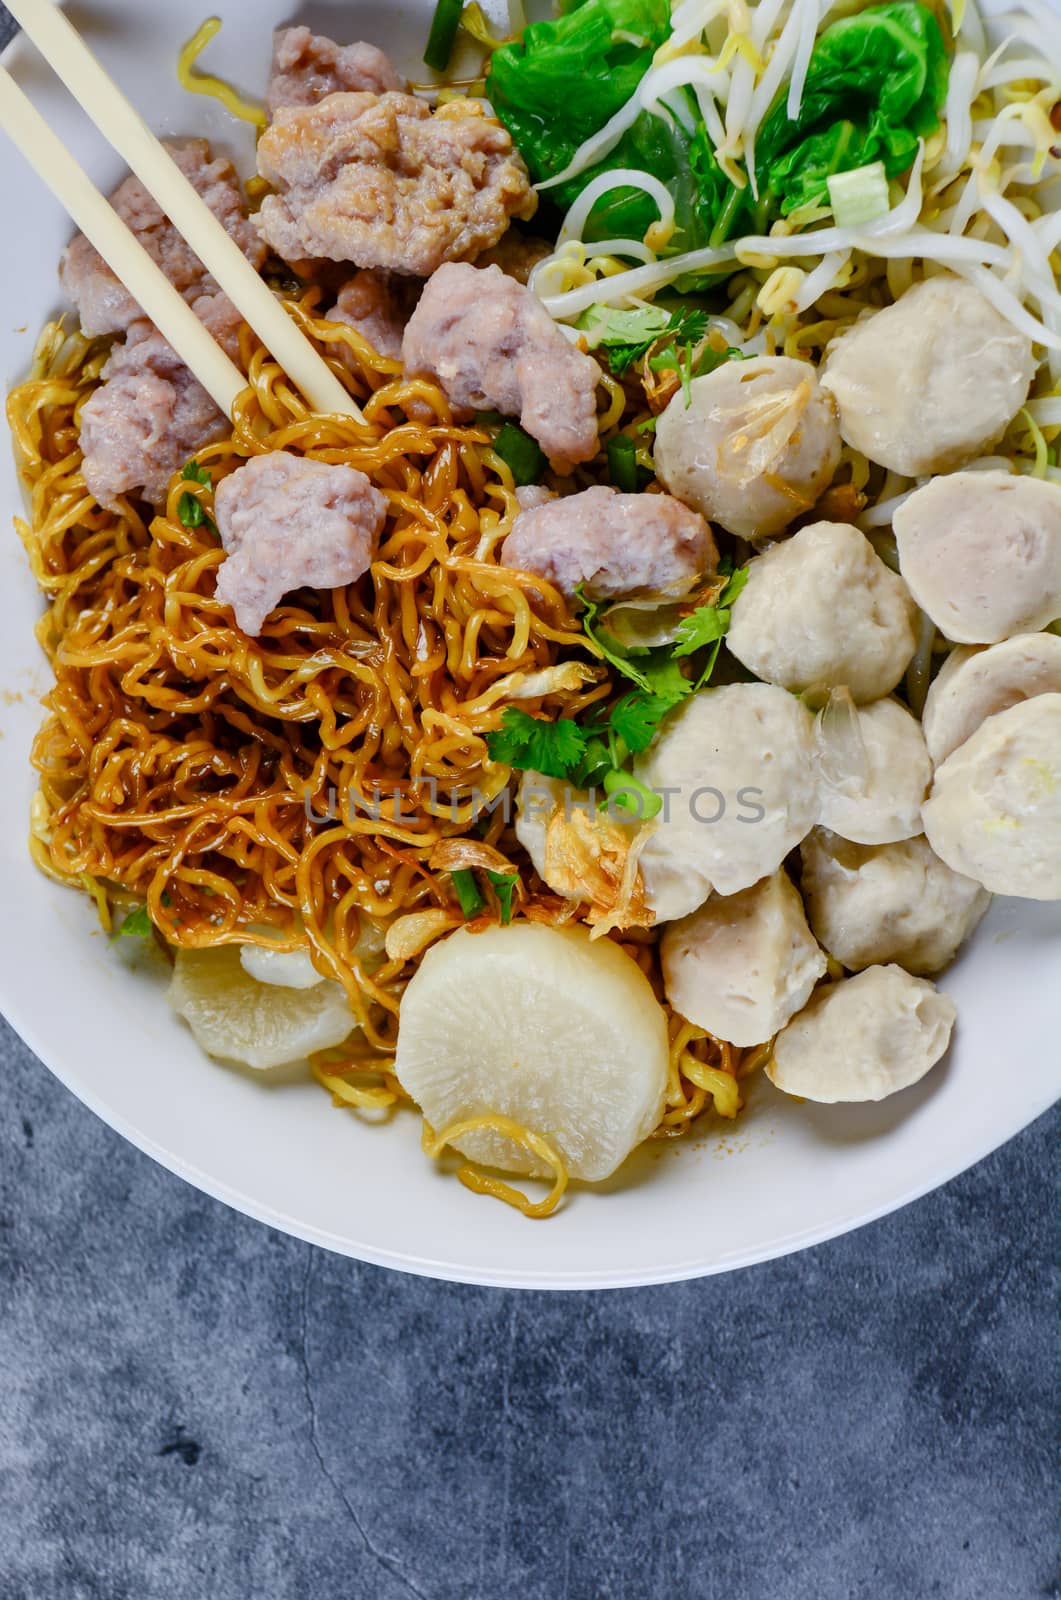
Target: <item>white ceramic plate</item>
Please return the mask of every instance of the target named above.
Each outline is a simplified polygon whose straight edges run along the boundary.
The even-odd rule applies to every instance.
[[[665,1281],[725,1270],[794,1250],[856,1227],[938,1186],[1009,1138],[1053,1102],[1059,1086],[1061,906],[998,902],[946,983],[960,1010],[960,1028],[951,1057],[921,1084],[879,1106],[819,1107],[788,1101],[763,1080],[738,1124],[706,1130],[696,1142],[649,1147],[603,1192],[576,1192],[553,1220],[533,1225],[505,1206],[473,1196],[423,1158],[413,1115],[376,1129],[334,1109],[315,1084],[272,1086],[207,1061],[164,1005],[157,972],[132,969],[100,933],[89,903],[38,876],[24,848],[32,784],[27,757],[49,678],[31,631],[40,606],[17,540],[10,533],[0,544],[0,852],[4,901],[0,923],[0,1005],[27,1042],[85,1103],[140,1148],[205,1191],[279,1228],[357,1258],[443,1278],[524,1287],[591,1288]],[[178,47],[200,17],[181,0],[98,0],[78,17],[94,47],[159,133],[205,134],[250,171],[253,139],[210,101],[181,94],[172,69]],[[18,158],[5,148],[2,157],[5,239],[0,320],[0,373],[6,386],[24,374],[39,327],[59,305],[54,266],[70,230],[64,216]],[[363,36],[387,48],[414,77],[432,6],[428,0],[309,6],[298,16],[341,39]],[[225,30],[210,50],[210,65],[256,96],[265,84],[271,27],[292,17],[283,0],[224,0]],[[51,122],[99,182],[111,186],[122,174],[114,157],[32,54],[17,44],[7,58]],[[7,448],[0,452],[0,496],[5,518],[21,501]]]

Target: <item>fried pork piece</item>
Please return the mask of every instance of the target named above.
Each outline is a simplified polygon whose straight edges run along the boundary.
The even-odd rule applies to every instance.
[[[538,442],[559,472],[594,458],[599,446],[595,391],[602,375],[596,361],[574,348],[534,294],[493,266],[482,270],[469,265],[445,265],[432,276],[404,333],[403,356],[407,375],[434,377],[455,406],[473,410],[494,409],[520,418],[523,428]]]
[[[216,521],[228,557],[220,569],[216,590],[217,598],[233,608],[238,626],[249,635],[258,635],[269,613],[285,593],[303,586],[326,590],[352,583],[364,574],[373,559],[387,509],[387,500],[359,470],[276,451],[254,457],[218,485],[215,497]]]
[[[111,196],[111,205],[173,285],[188,301],[218,288],[196,256],[136,177],[130,174]],[[82,330],[89,337],[123,332],[143,315],[140,307],[85,237],[78,234],[64,252],[59,271],[62,288],[77,307]],[[206,140],[166,141],[175,162],[256,269],[261,269],[267,250],[246,215],[238,177],[232,163],[225,159],[212,160]]]
[[[414,309],[421,287],[418,281],[371,269],[356,272],[341,288],[335,305],[326,314],[328,319],[346,324],[362,335],[379,355],[396,361],[401,359],[404,329]]]
[[[701,576],[717,567],[717,552],[709,525],[701,516],[667,494],[623,494],[610,487],[599,486],[520,511],[500,553],[501,565],[541,575],[571,597],[582,583],[592,598],[616,598],[633,595],[679,595],[688,591]]]
[[[475,265],[481,269],[495,264],[507,275],[526,286],[535,267],[553,253],[554,247],[546,240],[526,234],[511,227],[498,244],[476,257]]]
[[[259,172],[278,191],[264,199],[257,221],[263,239],[285,259],[322,258],[427,277],[444,262],[469,258],[499,242],[512,216],[531,217],[538,204],[524,165],[505,130],[472,102],[454,102],[435,114],[411,95],[392,93],[334,93],[311,107],[280,107],[258,146]]]
[[[117,510],[120,496],[138,493],[160,508],[165,503],[171,478],[196,450],[227,433],[230,423],[160,333],[146,318],[131,323],[124,343],[117,345],[102,370],[103,382],[82,408],[80,441],[83,454],[82,471],[86,485],[100,505]],[[216,293],[197,298],[192,307],[221,346],[233,357],[238,351],[239,314],[226,296]]]
[[[266,110],[271,120],[279,107],[315,104],[327,95],[338,92],[369,92],[377,94],[405,90],[406,83],[385,54],[375,46],[364,42],[341,46],[327,37],[313,34],[307,26],[297,26],[275,30],[272,65],[266,100]]]

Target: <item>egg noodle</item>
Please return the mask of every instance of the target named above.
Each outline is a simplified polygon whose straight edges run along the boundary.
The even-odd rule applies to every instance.
[[[216,99],[233,117],[251,124],[260,132],[268,125],[268,118],[264,107],[249,101],[226,81],[216,76],[202,72],[196,64],[209,43],[215,38],[222,28],[221,18],[211,17],[205,20],[179,51],[177,62],[177,78],[182,88],[187,92]]]
[[[484,737],[531,674],[542,675],[524,708],[574,716],[612,690],[563,598],[546,584],[497,565],[497,551],[519,510],[511,474],[482,431],[456,425],[441,390],[402,378],[399,364],[377,356],[355,331],[316,315],[320,292],[313,288],[289,304],[363,408],[366,422],[312,416],[246,327],[240,356],[248,378],[230,437],[204,447],[194,459],[216,479],[252,455],[278,449],[359,468],[390,500],[388,524],[368,580],[346,589],[290,595],[256,640],[239,633],[212,591],[223,553],[210,519],[212,488],[177,478],[164,511],[147,525],[130,499],[117,514],[96,505],[82,478],[78,410],[97,385],[108,347],[52,323],[41,337],[30,379],[10,394],[7,411],[32,512],[16,524],[48,607],[37,630],[56,677],[32,757],[40,779],[30,842],[37,865],[55,878],[92,894],[105,928],[131,907],[145,902],[166,950],[245,944],[311,952],[318,970],[342,984],[359,1027],[350,1046],[313,1056],[313,1072],[338,1106],[378,1114],[406,1100],[392,1067],[401,994],[427,945],[463,922],[448,874],[460,865],[519,870],[513,915],[558,926],[580,919],[582,909],[552,893],[537,878],[496,800],[508,789],[510,770],[489,763]],[[681,1133],[707,1107],[735,1116],[744,1054],[669,1015],[674,1046],[662,1135]],[[567,1182],[563,1161],[537,1132],[506,1124],[505,1133],[540,1156],[556,1180],[546,1201],[533,1204],[508,1185],[461,1167],[462,1181],[538,1215],[555,1207]],[[641,932],[622,939],[663,999],[655,935]],[[377,967],[364,956],[367,930],[386,934],[385,960]],[[625,400],[614,382],[600,392],[606,427]],[[182,494],[200,499],[204,520],[189,528],[178,512]],[[424,1133],[434,1154],[454,1135]],[[498,920],[496,903],[468,926]],[[575,673],[561,664],[576,652],[583,660]],[[411,407],[427,421],[401,420]]]

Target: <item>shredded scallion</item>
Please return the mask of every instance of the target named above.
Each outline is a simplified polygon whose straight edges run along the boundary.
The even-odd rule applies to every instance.
[[[616,434],[607,442],[607,458],[611,482],[620,491],[626,493],[635,493],[638,489],[637,447],[632,439],[626,434]]]

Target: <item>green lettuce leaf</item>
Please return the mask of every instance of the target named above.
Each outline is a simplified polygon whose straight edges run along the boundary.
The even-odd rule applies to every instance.
[[[788,120],[786,85],[780,92],[760,128],[756,146],[756,161],[761,191],[768,193],[768,210],[778,204],[783,215],[809,204],[828,203],[827,177],[881,160],[889,177],[895,177],[912,165],[920,138],[936,129],[947,88],[949,65],[942,35],[932,12],[915,0],[894,0],[832,23],[820,36],[812,53],[798,119]]]
[[[566,168],[578,148],[629,101],[670,29],[669,0],[585,0],[557,19],[531,24],[521,39],[502,46],[492,56],[487,87],[488,98],[523,155],[536,184]]]
[[[492,55],[486,94],[527,163],[536,184],[556,176],[568,165],[578,148],[625,105],[652,64],[653,54],[670,34],[669,0],[586,0],[557,19],[530,25],[521,40],[504,45]],[[681,115],[664,118],[643,112],[603,160],[547,194],[550,201],[566,211],[594,178],[606,172],[627,167],[651,174],[664,184],[675,199],[676,230],[666,253],[676,254],[709,244],[719,215],[733,190],[718,166],[693,94],[679,89],[670,98],[681,107]],[[615,237],[642,238],[659,216],[655,202],[640,189],[619,188],[600,198],[582,233],[589,243]],[[730,208],[726,225],[731,227],[740,208]]]

